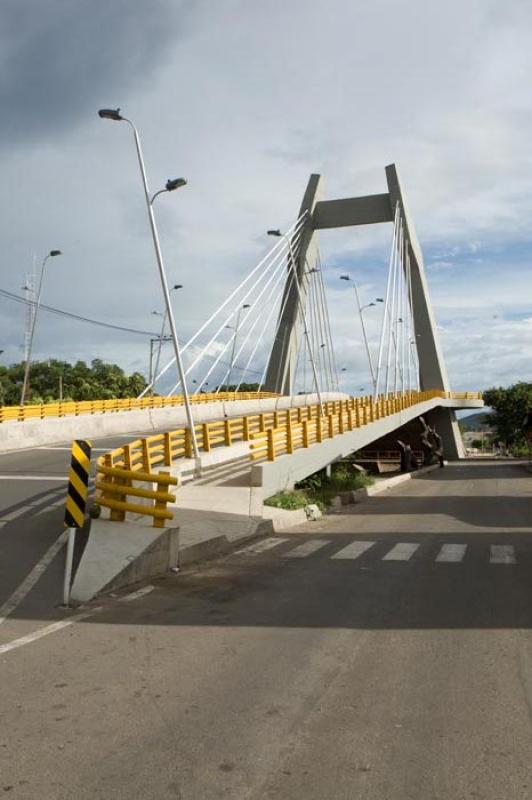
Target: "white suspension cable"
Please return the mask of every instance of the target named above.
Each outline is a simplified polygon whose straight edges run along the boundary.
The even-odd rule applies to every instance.
[[[269,309],[272,303],[272,296],[276,293],[279,286],[285,279],[285,275],[284,270],[279,270],[279,273],[269,294],[261,304],[259,313],[255,318],[252,325],[234,359],[238,359],[242,352],[245,350],[247,343],[261,319],[264,312]],[[228,379],[228,374],[223,378],[225,383]],[[256,304],[260,301],[260,294],[257,299]]]
[[[291,289],[294,282],[294,275],[293,271],[290,271],[290,276],[286,288],[279,313],[275,330],[272,348],[279,337],[279,333],[282,317],[287,304]],[[269,360],[267,357],[258,390],[260,392],[265,379],[268,366]],[[282,348],[284,351],[284,347],[286,336],[286,327],[283,332],[283,337]],[[277,374],[277,381],[279,377]]]
[[[272,282],[280,274],[282,278],[284,274],[284,261],[280,261],[270,275],[267,281],[261,289],[258,295],[249,308],[246,320],[253,318],[253,312],[260,300],[262,296]],[[196,393],[199,391],[207,379],[216,367],[221,359],[226,348],[225,348],[211,366],[198,387]],[[221,328],[191,365],[185,374],[188,374],[200,361],[206,349],[210,347],[215,340],[222,329]],[[220,385],[222,385],[227,379],[230,370],[230,366],[224,378]],[[241,353],[242,347],[233,359],[236,361]],[[176,384],[173,391],[178,388]]]
[[[263,266],[280,251],[286,252],[286,242],[278,240],[274,245],[251,271],[226,299],[201,326],[191,338],[187,342],[181,350],[183,354],[223,310],[238,294],[257,272]],[[152,387],[157,380],[175,363],[175,358],[172,358],[159,373],[155,376],[153,381],[145,387],[139,398],[143,397]],[[307,214],[307,210],[289,227],[288,232],[293,235],[300,232]]]
[[[284,264],[284,257],[288,251],[284,250],[279,252],[268,267],[265,273],[261,274],[259,277],[247,291],[244,296],[239,299],[238,308],[246,301],[270,271],[273,275],[283,268]],[[188,375],[201,359],[205,353],[217,339],[220,334],[236,313],[238,309],[234,308],[215,333],[197,357],[184,373]],[[173,395],[179,386],[179,380],[174,386],[167,396]],[[181,351],[185,352],[192,340],[190,340]],[[248,312],[249,316],[257,301],[255,301]],[[297,235],[298,241],[301,235],[301,231]]]
[[[327,339],[328,341],[328,351],[330,358],[331,380],[333,381],[337,391],[339,391],[339,379],[334,349],[333,345],[329,311],[326,296],[324,278],[320,252],[318,249],[318,262],[319,272],[318,274],[323,306],[325,314]]]
[[[264,340],[265,334],[272,317],[278,304],[282,297],[284,289],[284,282],[275,298],[269,305],[269,310],[263,327],[257,339],[253,349],[242,373],[240,381],[236,388],[237,393],[239,390],[241,385],[244,381],[245,375],[249,369],[252,362],[255,357],[256,352],[259,346]],[[263,306],[266,310],[268,307],[268,302]],[[296,368],[296,374],[297,372],[297,366]]]
[[[392,265],[394,256],[398,225],[399,209],[399,205],[397,202],[395,210],[392,243],[390,254],[388,271],[387,284],[383,314],[377,367],[376,378],[375,401],[379,393],[381,374],[382,363],[384,351],[384,345],[388,320],[388,316],[390,293],[392,269]]]

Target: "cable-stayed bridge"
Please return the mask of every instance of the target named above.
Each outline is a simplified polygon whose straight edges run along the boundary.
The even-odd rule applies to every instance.
[[[25,446],[132,431],[157,431],[156,435],[139,440],[139,457],[130,442],[108,456],[107,468],[151,473],[154,468],[174,467],[181,458],[183,471],[205,481],[205,470],[214,463],[244,458],[247,484],[262,488],[262,494],[282,488],[365,446],[383,450],[396,449],[398,440],[415,448],[423,430],[431,429],[442,441],[444,457],[455,459],[464,455],[455,409],[482,406],[480,395],[451,393],[428,291],[422,254],[396,168],[392,164],[386,168],[387,193],[333,200],[322,199],[322,177],[311,174],[297,217],[285,230],[270,229],[273,245],[181,348],[186,386],[192,401],[194,427],[189,426],[183,407],[183,387],[170,379],[176,372],[174,358],[159,368],[162,358],[159,350],[154,378],[138,399],[2,409],[0,436],[1,449],[14,449],[23,439]],[[343,391],[327,295],[324,260],[318,243],[321,230],[390,222],[391,241],[386,282],[376,303],[382,311],[379,341],[368,340],[357,290],[362,338],[359,348],[367,363],[363,380],[371,379],[364,394],[353,397]],[[165,398],[159,391],[163,383],[170,387]]]

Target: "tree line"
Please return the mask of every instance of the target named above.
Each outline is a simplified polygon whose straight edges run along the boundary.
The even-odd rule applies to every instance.
[[[528,415],[532,410],[532,383],[519,382],[509,387],[491,388],[483,392],[484,403],[493,409],[493,414],[487,416],[486,421],[490,426],[495,429],[496,439],[500,442],[513,449],[518,449],[526,446],[527,440],[526,420]]]
[[[128,376],[119,365],[105,362],[100,359],[93,359],[89,365],[81,360],[73,364],[55,359],[33,362],[31,366],[31,376],[30,390],[26,400],[27,404],[56,402],[61,399],[65,401],[77,401],[137,397],[147,385],[144,377],[137,371]],[[0,366],[0,405],[19,405],[24,373],[24,361],[8,366]]]

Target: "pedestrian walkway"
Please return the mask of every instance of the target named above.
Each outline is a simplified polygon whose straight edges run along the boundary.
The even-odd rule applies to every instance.
[[[439,564],[459,564],[473,558],[478,558],[486,564],[512,566],[518,563],[519,555],[514,544],[489,544],[481,541],[475,544],[453,543],[444,544],[431,542],[424,543],[414,542],[396,542],[392,544],[379,540],[370,541],[354,540],[338,549],[338,538],[309,538],[302,542],[299,537],[269,537],[235,551],[230,557],[245,558],[252,558],[266,554],[282,558],[299,559],[320,557],[327,560],[364,560],[405,563],[414,561],[419,562],[433,562]],[[524,550],[520,555],[523,560],[526,556]],[[528,558],[532,553],[528,547]]]

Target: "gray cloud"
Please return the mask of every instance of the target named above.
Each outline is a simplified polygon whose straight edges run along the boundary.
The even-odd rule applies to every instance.
[[[99,103],[113,104],[117,98],[125,99],[134,88],[145,86],[165,57],[168,50],[184,35],[190,16],[178,1],[162,0],[46,0],[8,0],[2,4],[0,50],[3,54],[0,63],[0,103],[2,110],[0,140],[5,146],[65,133]]]

